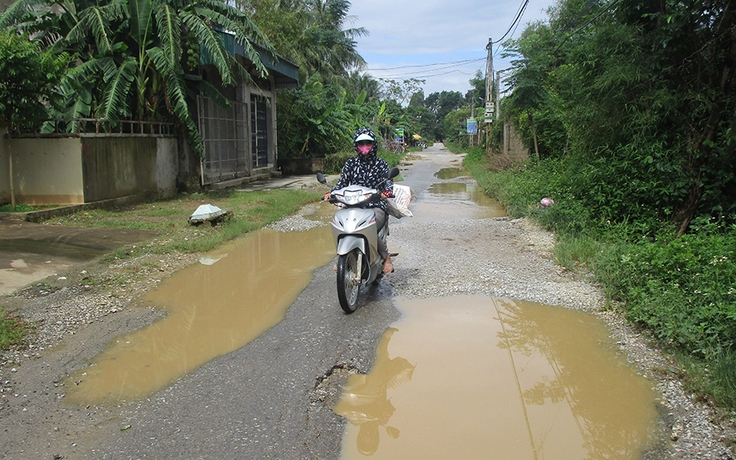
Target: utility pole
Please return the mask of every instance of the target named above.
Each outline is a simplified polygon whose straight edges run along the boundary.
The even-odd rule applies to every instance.
[[[502,71],[501,70],[496,72],[495,79],[495,90],[494,94],[495,108],[495,119],[500,119],[500,96],[499,92],[500,86],[500,75]],[[509,69],[504,69],[507,70]]]
[[[493,59],[492,52],[492,41],[489,37],[486,48],[488,52],[487,55],[487,64],[485,82],[486,97],[485,100],[485,120],[486,146],[486,152],[490,152],[490,143],[492,123],[496,112],[496,108],[494,86]]]

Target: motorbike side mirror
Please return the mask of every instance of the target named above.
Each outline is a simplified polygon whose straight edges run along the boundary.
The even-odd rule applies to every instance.
[[[317,173],[317,176],[316,176],[319,183],[324,184],[328,183],[325,177],[322,173]]]
[[[392,179],[396,177],[400,174],[400,171],[398,167],[394,167],[390,169],[388,177],[390,179]]]

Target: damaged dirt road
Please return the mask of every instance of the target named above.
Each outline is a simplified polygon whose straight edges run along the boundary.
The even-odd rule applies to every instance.
[[[178,270],[199,262],[196,255],[146,256],[113,264],[93,262],[70,266],[62,283],[57,277],[43,286],[18,291],[1,301],[38,325],[37,334],[28,348],[5,354],[0,372],[0,456],[11,459],[244,458],[339,459],[346,420],[332,411],[348,374],[370,372],[381,335],[400,317],[394,298],[417,299],[458,295],[492,295],[563,306],[596,314],[610,329],[610,335],[638,372],[650,379],[658,394],[657,442],[641,455],[645,458],[733,458],[728,443],[735,438],[728,420],[718,419],[712,409],[686,393],[674,373],[663,371],[673,365],[615,313],[604,311],[601,293],[594,285],[555,266],[550,260],[554,238],[525,221],[477,215],[474,206],[448,205],[426,193],[438,183],[472,184],[470,177],[440,179],[434,174],[445,168],[458,168],[461,160],[438,145],[420,154],[403,172],[416,197],[415,220],[392,221],[389,249],[400,252],[394,273],[386,277],[378,289],[362,292],[362,306],[353,315],[344,315],[337,302],[332,262],[315,270],[311,281],[286,312],[285,318],[247,345],[209,361],[161,390],[141,399],[106,405],[67,403],[66,396],[75,384],[68,376],[85,369],[104,348],[122,334],[135,331],[162,318],[166,312],[137,304],[141,295],[157,287]],[[293,217],[287,226],[298,230],[302,215]],[[117,282],[97,285],[103,274]]]

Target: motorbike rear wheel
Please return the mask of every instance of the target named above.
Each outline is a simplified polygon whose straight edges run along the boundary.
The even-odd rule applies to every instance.
[[[359,249],[353,249],[350,253],[339,256],[337,264],[337,291],[340,304],[345,313],[349,314],[354,312],[357,307],[357,301],[361,280],[358,275],[359,269],[358,265],[359,261]]]

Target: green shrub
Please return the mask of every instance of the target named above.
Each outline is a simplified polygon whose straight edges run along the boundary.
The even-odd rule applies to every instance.
[[[24,204],[17,204],[13,208],[13,206],[9,204],[5,204],[0,206],[0,212],[30,212],[39,209],[32,206]]]
[[[707,230],[701,230],[696,233],[684,235],[680,238],[662,237],[653,242],[643,241],[636,244],[623,244],[613,247],[597,265],[600,269],[598,275],[607,287],[610,296],[625,302],[627,315],[631,320],[646,326],[665,343],[687,352],[706,358],[714,357],[725,351],[736,350],[736,246],[736,236],[732,233],[713,233]]]
[[[343,166],[347,159],[356,154],[348,152],[339,152],[334,154],[326,155],[324,161],[324,174],[340,174]]]

